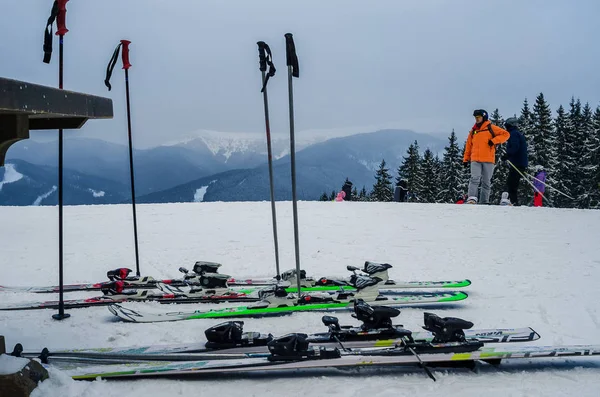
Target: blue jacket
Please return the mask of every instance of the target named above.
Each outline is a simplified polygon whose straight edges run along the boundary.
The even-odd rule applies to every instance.
[[[525,168],[528,166],[527,143],[523,135],[518,128],[510,126],[505,129],[510,132],[510,137],[507,142],[506,153],[506,158],[517,167],[521,167]]]

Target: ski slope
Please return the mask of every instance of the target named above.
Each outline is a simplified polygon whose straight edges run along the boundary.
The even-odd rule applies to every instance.
[[[467,300],[450,307],[405,308],[395,322],[415,330],[420,328],[424,311],[472,320],[477,328],[531,326],[543,336],[534,345],[599,343],[600,333],[600,302],[597,298],[600,275],[600,211],[541,208],[393,203],[299,202],[300,262],[310,276],[346,275],[345,265],[361,265],[366,260],[392,263],[391,278],[399,280],[471,278],[473,284],[464,290],[470,294]],[[482,366],[477,374],[464,370],[436,370],[436,384],[418,370],[387,369],[383,371],[369,369],[316,373],[195,380],[164,380],[75,382],[58,370],[51,370],[52,378],[42,383],[32,396],[71,397],[214,395],[247,396],[316,395],[373,396],[597,396],[600,385],[600,359],[571,359],[506,361],[498,368]],[[178,276],[178,266],[191,267],[196,259],[222,262],[221,273],[237,276],[268,276],[274,273],[274,262],[270,202],[246,203],[199,203],[152,205],[138,205],[141,274],[164,278]],[[200,342],[204,340],[204,329],[221,321],[217,320],[196,320],[177,323],[140,324],[119,322],[105,307],[68,310],[72,317],[59,323],[50,317],[56,311],[0,312],[0,334],[5,335],[8,350],[20,341],[26,349],[91,347]],[[135,269],[131,207],[125,205],[65,207],[65,284],[104,280],[108,269],[125,266]],[[4,227],[0,232],[0,285],[45,285],[58,283],[57,207],[0,207],[0,218]],[[314,332],[325,330],[320,321],[322,313],[297,313],[281,318],[245,319],[245,329],[282,334],[295,331]],[[291,202],[277,202],[282,271],[295,265]],[[54,300],[58,295],[1,292],[2,302]],[[166,308],[156,303],[130,303],[126,306],[150,311]],[[349,313],[338,313],[342,324],[359,324]],[[66,298],[97,295],[81,292],[65,294]]]

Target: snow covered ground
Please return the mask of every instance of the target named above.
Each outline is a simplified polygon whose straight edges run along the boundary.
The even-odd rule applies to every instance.
[[[345,275],[345,265],[361,265],[366,259],[394,264],[389,274],[396,280],[470,278],[469,298],[452,308],[428,309],[443,316],[456,316],[474,321],[478,328],[531,326],[543,336],[535,345],[600,343],[600,302],[597,298],[600,275],[600,211],[485,206],[370,203],[299,202],[301,264],[309,275]],[[33,396],[72,397],[212,395],[245,396],[317,395],[374,396],[597,396],[600,385],[600,358],[535,361],[507,361],[498,369],[483,366],[479,373],[464,371],[435,371],[439,382],[433,383],[420,371],[391,370],[331,371],[326,373],[275,378],[253,377],[204,380],[165,380],[76,382],[54,369],[50,380],[44,381]],[[164,278],[178,276],[178,266],[191,266],[197,259],[224,263],[220,272],[237,276],[272,276],[274,265],[270,203],[199,203],[138,206],[141,274]],[[120,346],[204,341],[204,329],[220,321],[200,320],[153,324],[132,324],[116,321],[105,307],[68,310],[72,317],[59,323],[50,317],[55,311],[0,312],[0,334],[5,335],[8,349],[20,341],[28,351],[42,348]],[[65,207],[65,283],[103,281],[107,270],[121,266],[135,268],[130,206],[123,205]],[[57,283],[57,207],[0,207],[0,275],[0,285],[45,285]],[[245,329],[281,334],[293,331],[322,332],[321,313],[298,313],[281,318],[245,319]],[[277,202],[282,270],[295,266],[291,202]],[[417,330],[422,322],[423,308],[405,308],[396,322]],[[2,292],[1,302],[49,300],[57,296]],[[338,313],[342,324],[358,324],[348,313]],[[152,309],[159,304],[138,303],[127,306]],[[66,298],[96,295],[96,293],[69,293]]]

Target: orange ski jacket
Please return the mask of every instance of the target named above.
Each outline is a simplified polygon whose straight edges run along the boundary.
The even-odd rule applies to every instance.
[[[488,163],[495,163],[495,144],[496,145],[506,142],[510,136],[509,132],[495,125],[492,125],[490,121],[484,121],[479,129],[475,124],[469,133],[466,143],[464,154],[463,162],[470,162],[472,161]],[[494,146],[489,146],[488,141],[492,140]]]

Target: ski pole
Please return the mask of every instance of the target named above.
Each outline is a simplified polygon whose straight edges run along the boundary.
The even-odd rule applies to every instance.
[[[514,168],[523,178],[534,190],[535,192],[539,193],[542,197],[549,205],[553,206],[549,199],[546,198],[543,193],[541,193],[529,179],[509,160],[507,160],[508,164]]]
[[[56,18],[57,30],[55,35],[59,35],[59,89],[63,90],[63,47],[64,35],[69,31],[66,27],[66,3],[70,0],[55,0],[45,29],[44,38],[44,55],[43,62],[49,64],[51,59],[52,47],[52,26]],[[63,263],[63,163],[63,128],[58,129],[58,202],[59,222],[58,229],[59,236],[58,240],[59,260],[59,300],[58,313],[51,316],[59,321],[71,316],[64,312]]]
[[[402,337],[401,342],[417,359],[419,363],[419,366],[424,369],[424,370],[430,379],[432,379],[435,383],[436,379],[430,370],[427,366],[422,360],[418,353],[411,347],[408,344],[404,338],[403,339]]]
[[[259,54],[259,66],[262,76],[262,89],[264,106],[266,134],[268,158],[269,180],[273,231],[275,255],[276,269],[276,279],[280,281],[281,277],[279,262],[279,256],[277,230],[276,215],[276,210],[274,192],[273,172],[272,161],[272,152],[268,104],[267,89],[267,83],[270,77],[274,77],[276,70],[272,60],[272,54],[270,48],[264,41],[257,42]],[[267,73],[267,64],[269,68]]]
[[[128,70],[131,66],[129,59],[129,44],[132,42],[128,40],[120,40],[107,67],[107,71],[105,80],[105,84],[110,92],[111,88],[110,79],[113,70],[118,58],[120,48],[122,47],[122,61],[125,72],[126,102],[127,115],[128,135],[129,162],[132,205],[133,218],[134,240],[136,267],[136,275],[140,277],[139,251],[138,244],[137,221],[135,186],[133,156],[131,118],[130,103],[129,78]]]
[[[296,274],[298,293],[298,301],[301,297],[301,275],[299,249],[298,224],[296,186],[295,151],[294,128],[293,93],[293,77],[299,78],[299,65],[292,33],[285,33],[286,49],[286,62],[288,69],[289,114],[290,130],[290,154],[291,170],[292,192],[293,211],[294,233],[295,250]]]

